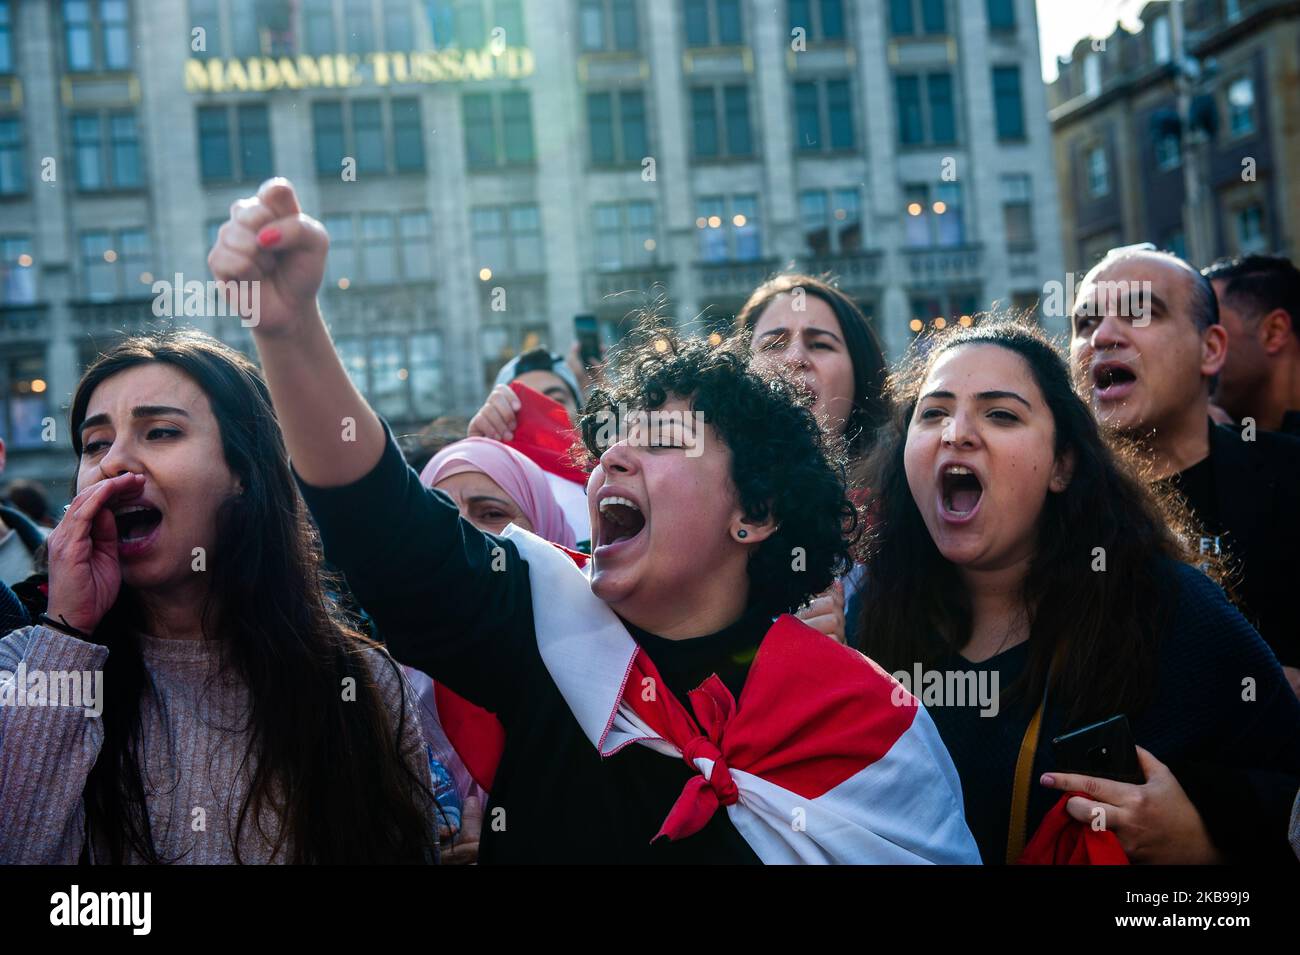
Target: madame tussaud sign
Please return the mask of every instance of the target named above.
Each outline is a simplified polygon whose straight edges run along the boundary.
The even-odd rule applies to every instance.
[[[507,47],[498,54],[489,49],[395,52],[378,52],[364,55],[346,54],[306,55],[236,59],[188,59],[185,69],[185,89],[192,93],[220,93],[232,91],[266,92],[278,89],[339,88],[367,85],[380,86],[524,78],[534,73],[535,63],[531,50],[523,47]]]

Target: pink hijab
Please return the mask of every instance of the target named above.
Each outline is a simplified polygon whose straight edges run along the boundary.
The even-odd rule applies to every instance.
[[[495,440],[479,437],[468,437],[446,447],[431,459],[420,474],[421,484],[431,488],[447,477],[470,471],[483,473],[497,483],[519,507],[532,524],[536,534],[546,540],[570,548],[575,546],[574,534],[552,492],[546,474],[539,466],[519,452]]]

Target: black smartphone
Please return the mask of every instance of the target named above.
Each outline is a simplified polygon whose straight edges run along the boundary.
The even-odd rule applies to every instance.
[[[579,344],[581,360],[586,367],[590,367],[599,363],[601,359],[599,333],[596,316],[592,314],[579,314],[574,316],[574,324],[575,336]]]
[[[1093,776],[1122,782],[1140,784],[1146,782],[1138,760],[1135,742],[1126,715],[1121,714],[1052,739],[1052,745],[1056,760],[1055,771]]]

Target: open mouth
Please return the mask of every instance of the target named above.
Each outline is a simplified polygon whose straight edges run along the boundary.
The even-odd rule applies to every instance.
[[[146,505],[132,505],[114,512],[119,544],[129,544],[146,540],[161,524],[162,513],[156,508]]]
[[[610,496],[599,502],[599,521],[597,547],[605,546],[632,539],[638,536],[644,529],[646,522],[644,515],[638,506],[626,497]]]
[[[982,498],[983,488],[978,476],[969,468],[959,465],[948,465],[943,470],[941,477],[941,496],[944,509],[951,515],[957,518],[964,518],[972,515]]]
[[[1127,365],[1120,363],[1107,363],[1095,367],[1093,371],[1094,388],[1097,395],[1102,398],[1108,398],[1117,397],[1127,393],[1136,382],[1137,376]]]

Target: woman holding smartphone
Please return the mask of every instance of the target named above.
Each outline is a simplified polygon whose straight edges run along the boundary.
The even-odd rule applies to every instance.
[[[992,323],[944,337],[893,380],[898,415],[874,455],[872,472],[881,503],[869,550],[860,647],[891,672],[931,672],[969,676],[961,685],[992,689],[977,699],[923,696],[959,769],[968,817],[986,863],[1012,861],[1064,790],[1087,793],[1068,801],[1069,816],[1088,826],[1102,818],[1132,861],[1180,863],[1287,857],[1286,821],[1300,775],[1300,709],[1273,654],[1215,584],[1183,554],[1176,510],[1160,506],[1102,438],[1089,410],[1072,388],[1066,365],[1041,332],[1016,325]],[[1050,739],[1121,713],[1132,723],[1144,785],[1057,772]]]

